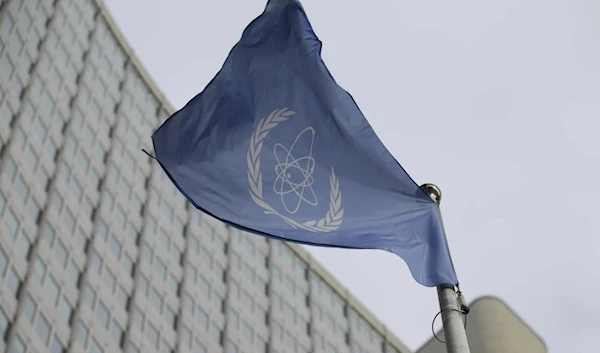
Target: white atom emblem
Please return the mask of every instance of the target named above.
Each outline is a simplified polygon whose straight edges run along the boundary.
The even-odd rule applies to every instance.
[[[315,168],[315,160],[312,156],[312,152],[315,135],[315,131],[312,127],[308,127],[299,133],[295,140],[289,149],[278,142],[274,147],[274,153],[278,164],[274,167],[277,177],[274,183],[273,188],[276,194],[280,195],[282,203],[287,212],[294,214],[298,211],[303,201],[315,207],[319,203],[312,187],[314,180],[312,175]],[[302,156],[298,156],[298,148],[304,150],[308,144],[308,154]]]

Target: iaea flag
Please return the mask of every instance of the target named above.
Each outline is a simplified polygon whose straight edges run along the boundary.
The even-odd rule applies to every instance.
[[[413,181],[379,140],[350,95],[335,83],[320,56],[321,44],[313,31],[300,3],[294,0],[270,0],[263,13],[246,28],[240,40],[231,51],[222,68],[206,88],[182,109],[171,116],[152,136],[157,160],[179,189],[195,207],[231,225],[260,235],[312,245],[367,249],[381,249],[397,254],[405,260],[416,280],[426,286],[457,283],[436,204]]]

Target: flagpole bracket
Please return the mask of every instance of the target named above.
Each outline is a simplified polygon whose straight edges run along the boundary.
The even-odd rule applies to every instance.
[[[422,190],[429,196],[439,205],[441,201],[442,195],[441,189],[436,185],[431,183],[426,183],[420,186],[421,191]]]

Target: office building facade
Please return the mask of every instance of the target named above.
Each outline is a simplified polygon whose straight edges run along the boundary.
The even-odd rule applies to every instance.
[[[15,353],[73,352],[180,353],[409,353],[408,349],[379,322],[300,247],[242,233],[198,212],[181,196],[158,165],[140,151],[144,148],[151,151],[149,136],[173,110],[145,72],[119,32],[100,0],[0,0],[0,336],[0,350]]]

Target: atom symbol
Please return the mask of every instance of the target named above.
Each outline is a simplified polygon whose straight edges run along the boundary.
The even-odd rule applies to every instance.
[[[287,212],[293,214],[297,212],[302,202],[303,201],[313,206],[317,205],[318,201],[314,191],[312,187],[314,180],[312,175],[315,167],[315,160],[312,156],[312,151],[315,135],[315,131],[312,127],[308,127],[299,133],[294,142],[289,149],[278,143],[274,146],[274,151],[275,157],[278,163],[275,167],[275,171],[277,175],[273,188],[276,193],[281,196],[282,203]],[[297,158],[294,155],[294,150],[298,142],[308,142],[309,146],[308,155]],[[293,206],[295,202],[295,206],[292,210],[290,204]]]

